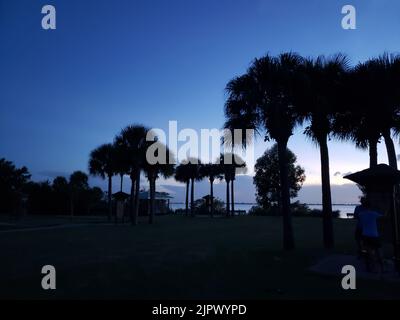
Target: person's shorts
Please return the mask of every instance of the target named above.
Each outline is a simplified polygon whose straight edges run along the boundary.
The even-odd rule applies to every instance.
[[[368,247],[372,249],[377,249],[381,248],[381,242],[379,237],[371,237],[363,236],[362,239],[363,243],[365,247]]]
[[[362,232],[361,228],[356,228],[355,233],[355,240],[359,241],[362,240]]]

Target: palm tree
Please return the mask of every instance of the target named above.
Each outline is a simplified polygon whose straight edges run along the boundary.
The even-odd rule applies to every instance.
[[[146,137],[149,129],[142,125],[131,125],[122,130],[115,140],[116,145],[125,150],[126,161],[129,165],[129,171],[131,182],[130,215],[132,224],[136,226],[138,217],[139,207],[140,178],[146,159],[146,152],[147,148]]]
[[[152,145],[156,151],[154,156],[159,158],[160,154],[166,155],[164,159],[161,155],[162,160],[159,160],[153,163],[146,158],[146,162],[144,166],[144,170],[146,173],[149,182],[150,202],[149,222],[151,225],[154,221],[155,209],[156,182],[156,181],[160,176],[168,178],[174,175],[175,167],[175,162],[173,153],[169,149],[169,148],[160,142],[155,141]]]
[[[360,63],[349,72],[345,80],[345,109],[337,113],[333,122],[333,135],[340,140],[353,142],[357,148],[369,150],[370,167],[375,167],[378,163],[377,145],[380,141],[382,135],[380,122],[377,121],[376,98],[373,93],[375,89],[376,84],[368,65],[364,63]]]
[[[112,178],[116,171],[115,168],[116,161],[115,156],[115,148],[113,144],[103,144],[95,149],[90,153],[89,164],[89,171],[91,175],[99,176],[103,179],[108,178],[108,220],[111,221],[112,211]]]
[[[222,180],[223,176],[223,170],[222,166],[218,163],[210,163],[208,164],[203,164],[200,168],[200,176],[203,177],[208,177],[210,184],[210,214],[212,218],[214,215],[214,189],[213,187],[215,179]]]
[[[391,134],[392,128],[396,134],[400,128],[399,109],[400,93],[396,86],[400,79],[400,56],[385,54],[377,58],[371,59],[363,63],[359,63],[350,74],[346,85],[347,89],[346,98],[348,105],[347,111],[337,115],[334,126],[335,134],[339,139],[355,141],[356,146],[363,149],[369,148],[370,162],[370,167],[377,165],[377,145],[382,137],[384,138],[388,155],[389,163],[392,167],[397,168],[397,159],[393,141]]]
[[[180,164],[176,167],[175,174],[175,180],[179,182],[185,183],[186,187],[185,202],[185,214],[188,215],[189,209],[189,191],[191,178],[191,174],[189,166],[186,165],[188,164]]]
[[[320,150],[321,170],[322,197],[323,217],[323,241],[325,248],[329,249],[334,247],[334,239],[332,217],[332,205],[330,183],[330,179],[328,141],[329,136],[332,131],[333,122],[336,113],[340,110],[343,87],[343,80],[347,73],[349,64],[346,55],[339,54],[328,58],[320,56],[316,59],[305,59],[303,63],[303,68],[304,78],[302,90],[298,90],[297,105],[301,111],[304,118],[308,121],[308,125],[305,130],[305,134],[314,142],[318,145]]]
[[[223,174],[227,185],[226,188],[226,212],[227,216],[234,216],[235,209],[234,186],[234,182],[236,178],[236,174],[244,173],[247,171],[246,164],[242,158],[236,154],[232,153],[225,153],[220,156],[220,161]]]
[[[357,148],[364,150],[369,149],[369,167],[372,168],[378,164],[378,159],[377,146],[380,142],[381,136],[380,130],[376,126],[373,113],[365,109],[358,108],[358,105],[354,104],[348,108],[348,110],[343,112],[337,113],[333,122],[333,135],[338,139],[342,141],[350,141],[354,143]]]
[[[195,217],[194,204],[194,189],[195,181],[200,181],[202,178],[200,174],[201,161],[197,158],[189,157],[189,158],[183,161],[182,160],[182,165],[187,166],[186,170],[187,170],[191,182],[190,203],[190,209],[191,217]]]
[[[283,244],[285,249],[289,250],[295,248],[291,217],[287,162],[286,157],[288,141],[296,125],[302,123],[295,106],[296,91],[301,87],[300,71],[303,58],[293,53],[283,53],[276,57],[268,55],[259,59],[254,60],[246,75],[232,80],[227,86],[228,98],[225,108],[226,121],[225,128],[236,124],[238,129],[253,129],[263,130],[265,134],[265,140],[273,139],[277,142],[279,153],[280,172],[283,225]]]
[[[220,159],[221,166],[223,174],[224,179],[226,183],[226,217],[232,216],[231,215],[231,208],[230,203],[231,199],[230,194],[230,184],[232,180],[232,163],[230,159],[229,161],[229,155],[227,154],[221,154]]]
[[[398,87],[400,79],[400,55],[393,55],[385,53],[377,58],[369,60],[361,66],[367,69],[369,82],[374,85],[373,91],[368,94],[375,104],[368,106],[372,108],[376,111],[375,115],[375,119],[379,124],[381,128],[381,132],[385,142],[389,163],[389,165],[397,170],[397,157],[391,133],[392,129],[398,133],[400,130],[400,95]]]
[[[129,162],[128,163],[129,158],[127,154],[126,155],[127,150],[122,146],[124,145],[119,145],[115,142],[114,141],[115,157],[115,173],[119,175],[120,177],[120,192],[124,191],[123,190],[123,181],[124,175],[129,174],[129,167],[130,169]]]
[[[241,158],[236,154],[232,154],[231,177],[231,205],[232,211],[231,213],[233,218],[235,211],[235,200],[234,183],[236,179],[236,175],[239,174],[244,174],[248,171],[247,170],[246,164],[242,158]]]

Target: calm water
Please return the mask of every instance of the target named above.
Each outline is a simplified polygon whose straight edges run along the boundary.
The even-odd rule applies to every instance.
[[[333,210],[335,211],[339,211],[340,213],[340,218],[347,218],[347,213],[353,213],[356,205],[333,205]],[[252,206],[256,205],[254,204],[235,204],[235,210],[243,210],[247,212],[245,213],[248,213]],[[184,209],[185,205],[184,203],[171,203],[171,208],[175,210],[176,209]],[[307,206],[311,209],[315,209],[322,210],[322,205],[314,204],[310,204]]]

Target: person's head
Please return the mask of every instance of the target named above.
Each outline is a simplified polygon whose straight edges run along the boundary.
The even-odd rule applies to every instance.
[[[363,207],[368,208],[370,207],[370,203],[368,198],[364,196],[365,197],[362,197],[360,198],[360,202]]]

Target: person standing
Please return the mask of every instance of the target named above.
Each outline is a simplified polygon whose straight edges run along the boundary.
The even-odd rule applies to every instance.
[[[372,209],[369,202],[366,198],[364,201],[364,210],[361,210],[358,216],[361,228],[362,240],[362,246],[366,249],[367,253],[366,260],[367,270],[371,272],[371,258],[375,257],[379,264],[381,272],[383,272],[383,262],[382,255],[380,250],[381,246],[381,241],[378,229],[378,219],[382,217],[382,214]]]
[[[355,232],[355,242],[356,240],[358,258],[360,259],[361,258],[363,253],[362,236],[362,230],[360,218],[359,218],[361,213],[365,210],[366,210],[366,198],[361,196],[360,201],[360,205],[356,206],[355,210],[354,211],[354,218],[357,222]]]

